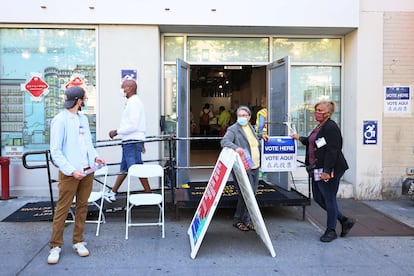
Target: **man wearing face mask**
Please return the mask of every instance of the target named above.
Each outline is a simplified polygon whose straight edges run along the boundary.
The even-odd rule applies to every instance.
[[[86,175],[85,171],[96,164],[102,164],[106,161],[98,157],[97,153],[93,146],[89,125],[88,118],[79,111],[84,104],[86,98],[85,91],[79,85],[68,88],[65,92],[64,110],[55,116],[51,123],[50,152],[53,160],[59,169],[59,197],[54,215],[53,222],[52,236],[50,242],[50,254],[48,258],[48,264],[56,264],[59,260],[59,256],[63,242],[63,235],[66,219],[74,198],[76,196],[75,222],[72,241],[73,243],[73,249],[79,256],[84,257],[88,256],[89,252],[84,241],[83,235],[87,213],[88,205],[88,198],[91,192],[92,188],[94,173]]]
[[[260,144],[259,139],[263,138],[266,141],[270,138],[266,135],[257,135],[254,128],[250,125],[251,111],[247,106],[240,106],[237,110],[237,122],[227,128],[226,133],[221,141],[221,146],[230,148],[236,151],[243,160],[249,159],[249,161],[245,167],[253,192],[256,193],[259,180],[258,176],[260,164]],[[247,231],[255,229],[253,225],[245,203],[243,197],[239,191],[236,209],[233,220],[233,226],[237,228],[241,231]],[[235,178],[233,174],[233,178],[237,186],[236,176]]]
[[[324,234],[320,237],[320,241],[325,242],[330,242],[337,238],[336,229],[337,219],[342,224],[342,230],[340,236],[345,237],[348,233],[355,223],[355,220],[344,216],[339,210],[336,198],[339,186],[340,179],[348,168],[348,165],[342,151],[342,137],[341,132],[338,126],[330,117],[335,111],[335,102],[331,101],[321,101],[316,104],[314,116],[318,124],[308,137],[301,136],[293,133],[292,138],[299,141],[306,146],[306,153],[305,162],[309,175],[312,179],[312,191],[314,200],[327,212],[327,228]]]
[[[129,167],[135,164],[142,164],[142,153],[145,153],[145,149],[143,141],[145,138],[145,133],[146,129],[145,124],[145,114],[144,105],[137,95],[137,84],[135,80],[131,79],[128,79],[123,82],[121,87],[124,95],[127,99],[126,106],[122,114],[120,125],[118,129],[109,131],[109,137],[112,139],[117,136],[122,137],[122,158],[120,166],[120,173],[117,177],[115,182],[111,190],[105,193],[105,198],[108,202],[112,202],[116,200],[116,194],[119,188],[126,177]],[[140,178],[140,180],[146,193],[151,193],[150,185],[147,178]]]

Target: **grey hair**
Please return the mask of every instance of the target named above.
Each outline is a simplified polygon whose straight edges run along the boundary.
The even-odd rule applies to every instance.
[[[333,114],[335,112],[336,108],[336,103],[334,101],[328,100],[322,100],[315,104],[314,108],[316,109],[317,107],[318,106],[322,104],[326,105],[328,110],[330,114]]]
[[[243,106],[239,106],[236,113],[238,116],[239,111],[243,111],[242,110],[246,111],[249,115],[250,117],[251,115],[251,109],[250,111],[249,107],[242,105]]]

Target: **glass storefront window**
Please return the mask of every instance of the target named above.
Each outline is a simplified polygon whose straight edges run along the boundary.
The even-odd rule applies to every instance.
[[[188,61],[193,63],[198,62],[218,62],[222,63],[225,62],[249,63],[254,62],[267,62],[269,58],[269,39],[264,37],[262,38],[242,37],[238,38],[232,37],[188,37],[187,44]]]
[[[96,130],[95,125],[96,107],[96,43],[95,30],[87,29],[77,29],[5,28],[0,30],[0,69],[1,113],[1,156],[20,157],[24,152],[49,149],[50,123],[53,118],[63,107],[63,97],[66,86],[71,82],[81,85],[87,90],[88,102],[86,113],[89,118],[92,135],[95,136]]]
[[[286,56],[290,56],[292,62],[334,63],[341,62],[341,40],[337,38],[275,38],[273,41],[273,56],[274,60]]]
[[[332,117],[332,119],[340,125],[341,111],[340,109],[341,81],[340,67],[320,66],[295,66],[291,68],[291,92],[290,115],[290,119],[299,134],[303,135],[307,135],[316,127],[317,123],[314,119],[313,113],[314,111],[314,104],[321,100],[327,99],[335,101],[336,105],[336,110]],[[298,152],[304,154],[304,147],[298,142],[299,147]]]
[[[164,38],[164,61],[167,62],[175,62],[177,58],[184,59],[184,37],[182,36],[167,36],[165,37]]]
[[[165,97],[164,101],[165,127],[165,134],[175,134],[176,130],[177,115],[176,113],[177,105],[176,107],[177,93],[177,86],[176,65],[164,65],[164,97]]]

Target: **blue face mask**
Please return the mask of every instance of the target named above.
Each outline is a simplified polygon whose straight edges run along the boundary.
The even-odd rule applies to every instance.
[[[238,117],[237,119],[237,123],[242,126],[244,126],[248,124],[248,121],[246,117]]]

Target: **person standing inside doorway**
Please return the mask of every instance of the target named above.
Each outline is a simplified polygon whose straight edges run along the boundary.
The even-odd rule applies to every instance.
[[[261,109],[257,112],[256,117],[256,122],[255,127],[256,131],[259,135],[264,134],[268,135],[267,134],[267,113],[266,100],[266,96],[262,96],[261,101]]]
[[[105,199],[110,203],[116,200],[116,193],[127,175],[129,167],[135,164],[142,164],[142,153],[145,153],[145,149],[144,144],[146,127],[145,122],[145,113],[144,106],[137,94],[137,82],[132,79],[128,79],[123,82],[121,87],[127,100],[126,106],[122,114],[120,125],[118,129],[109,131],[109,137],[112,139],[117,136],[122,137],[122,158],[120,166],[120,173],[117,177],[112,189],[105,193]],[[146,193],[151,193],[149,182],[147,178],[139,178]]]
[[[104,160],[98,157],[97,153],[93,146],[88,119],[85,115],[79,112],[84,105],[86,98],[84,89],[78,86],[69,87],[65,92],[65,96],[64,109],[54,117],[51,123],[50,151],[52,159],[59,169],[58,180],[59,178],[59,197],[54,215],[53,222],[52,234],[50,242],[50,253],[48,257],[48,264],[54,264],[58,263],[62,245],[64,244],[63,235],[66,219],[74,198],[76,196],[75,222],[72,239],[73,249],[79,256],[84,257],[90,255],[83,237],[88,208],[88,201],[92,188],[94,173],[86,174],[85,171],[97,164],[105,164]]]
[[[200,112],[199,116],[200,120],[199,124],[200,128],[200,135],[202,135],[206,136],[210,134],[210,120],[214,118],[214,114],[213,113],[210,109],[210,104],[206,103]]]
[[[219,110],[218,121],[219,132],[219,136],[224,136],[225,133],[229,124],[231,118],[231,114],[230,113],[224,106],[220,106]]]
[[[305,164],[310,177],[312,178],[312,191],[314,200],[327,212],[327,227],[325,232],[320,238],[320,242],[330,242],[337,238],[336,229],[337,219],[342,224],[342,230],[340,236],[344,238],[355,224],[355,219],[344,216],[338,208],[337,199],[337,195],[340,179],[348,168],[347,162],[342,152],[343,139],[338,125],[331,119],[331,115],[335,112],[335,102],[331,101],[321,101],[316,104],[314,114],[315,120],[319,123],[309,136],[299,136],[297,133],[290,136],[296,140],[299,140],[306,148]]]

